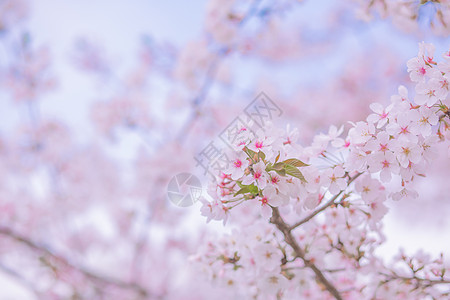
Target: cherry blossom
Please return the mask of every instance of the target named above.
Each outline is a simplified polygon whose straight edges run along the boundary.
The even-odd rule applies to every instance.
[[[329,170],[324,174],[325,178],[324,183],[323,181],[324,186],[328,186],[328,188],[331,194],[337,194],[337,193],[345,188],[347,184],[346,180],[343,177],[345,173],[345,172],[342,166],[337,166],[334,168]]]
[[[244,174],[249,164],[247,155],[245,153],[241,152],[233,158],[231,160],[231,166],[229,170],[225,171],[225,173],[230,173],[232,179],[236,180],[242,177]]]
[[[258,271],[249,271],[264,260],[264,276],[245,284],[254,288],[250,294],[259,298],[287,296],[294,291],[308,298],[319,294],[319,288],[327,292],[320,297],[342,299],[347,297],[364,298],[378,297],[417,298],[433,293],[438,298],[446,297],[433,284],[447,284],[448,280],[441,276],[432,281],[423,274],[417,274],[422,266],[407,262],[414,273],[402,273],[400,269],[386,265],[374,254],[374,249],[384,241],[380,223],[388,210],[385,202],[389,200],[409,200],[419,196],[413,188],[418,176],[424,177],[433,158],[436,146],[440,140],[437,126],[446,125],[447,106],[414,105],[408,100],[406,87],[400,86],[399,95],[391,97],[391,103],[386,107],[378,103],[372,105],[373,114],[364,121],[353,123],[346,136],[339,138],[344,130],[331,127],[327,135],[322,133],[315,136],[310,147],[296,147],[292,141],[285,143],[277,137],[286,135],[268,126],[263,138],[272,142],[269,147],[254,147],[263,140],[257,136],[248,144],[253,146],[239,150],[248,156],[249,170],[236,180],[233,191],[238,200],[228,202],[227,197],[223,197],[225,207],[229,207],[229,215],[238,217],[235,224],[245,235],[246,228],[238,225],[251,215],[255,222],[269,222],[279,231],[273,235],[273,243],[260,239],[253,245],[245,245],[245,249],[253,249],[254,257],[238,268],[228,268],[226,272],[239,272],[240,268],[247,269],[246,274],[259,274]],[[433,73],[434,62],[431,47],[422,44],[418,54],[429,64],[429,73]],[[365,276],[345,276],[343,265],[361,272]],[[306,284],[307,269],[313,273],[317,284]],[[432,264],[429,259],[420,255],[416,258],[424,265]],[[433,86],[433,81],[420,81],[416,85]],[[235,255],[231,260],[234,265],[239,256]],[[362,288],[357,291],[350,288],[355,286]]]
[[[427,137],[431,135],[432,131],[432,126],[436,125],[438,123],[439,119],[435,112],[430,108],[426,106],[422,106],[419,108],[419,112],[420,116],[418,122],[419,126],[419,130],[423,137]]]
[[[386,126],[386,132],[402,141],[410,141],[413,143],[417,143],[418,124],[417,124],[420,116],[416,110],[411,110],[406,112],[398,114],[396,118],[396,123],[391,123]]]
[[[450,266],[445,256],[403,251],[391,259],[378,253],[389,238],[388,208],[396,211],[395,217],[416,216],[410,220],[420,226],[430,222],[425,211],[430,210],[433,219],[444,218],[447,198],[448,158],[440,152],[447,152],[450,133],[448,90],[450,55],[446,39],[433,38],[437,46],[421,42],[416,57],[406,60],[408,41],[437,34],[448,36],[449,5],[444,1],[358,0],[333,4],[325,10],[311,1],[239,1],[209,0],[201,10],[198,3],[176,5],[188,20],[160,13],[181,39],[171,40],[155,24],[138,33],[141,41],[129,46],[138,54],[131,56],[105,40],[73,37],[68,19],[60,29],[58,21],[83,10],[39,10],[28,1],[0,1],[2,125],[0,129],[0,271],[2,287],[0,298],[39,299],[429,299],[448,299]],[[197,193],[191,207],[179,207],[167,199],[177,191],[169,190],[169,183],[179,173],[192,173],[208,191],[181,183],[179,192]],[[391,31],[387,22],[371,31],[373,24],[362,25],[347,12],[356,8],[366,21],[385,17],[410,34]],[[5,295],[12,281],[30,297]],[[74,40],[75,51],[54,45],[62,31],[65,43]],[[38,29],[48,23],[56,26],[49,41]],[[98,11],[99,24],[113,9]],[[131,37],[130,27],[140,20],[121,25]],[[370,43],[351,44],[363,36]],[[86,26],[102,31],[86,19]],[[143,23],[150,25],[159,18],[151,18]],[[128,8],[119,12],[127,20]],[[118,31],[113,36],[122,41]],[[326,22],[310,22],[315,18]]]
[[[354,127],[350,130],[349,135],[353,143],[357,144],[361,144],[366,142],[371,139],[372,136],[375,132],[375,128],[373,124],[374,123],[359,122],[354,125]]]
[[[263,189],[267,184],[267,179],[268,175],[265,171],[266,166],[265,166],[264,162],[260,161],[252,167],[252,172],[251,176],[246,176],[242,182],[245,185],[249,185],[253,183],[255,183],[259,188]]]
[[[374,112],[375,113],[368,116],[367,121],[370,123],[377,123],[377,128],[380,128],[384,126],[387,122],[388,121],[389,113],[393,106],[393,104],[389,105],[386,109],[380,104],[378,103],[374,103],[370,105],[370,107]]]

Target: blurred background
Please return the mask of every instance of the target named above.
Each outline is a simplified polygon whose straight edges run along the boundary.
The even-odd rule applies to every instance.
[[[201,216],[199,203],[182,208],[167,200],[167,183],[179,172],[189,172],[200,178],[205,193],[208,179],[195,157],[229,125],[262,91],[281,109],[282,115],[273,121],[279,126],[297,127],[300,133],[299,144],[308,145],[316,133],[327,132],[330,125],[349,127],[348,121],[364,120],[370,112],[369,103],[387,104],[400,84],[411,87],[406,69],[407,60],[417,55],[419,41],[432,42],[436,47],[436,56],[449,50],[448,6],[430,1],[420,6],[418,1],[325,1],[262,0],[156,1],[112,1],[0,0],[0,299],[204,299],[209,289],[199,285],[187,266],[189,256],[194,253],[208,232],[223,231],[221,223],[209,223]],[[448,213],[450,208],[447,183],[450,171],[447,150],[444,146],[429,176],[419,181],[419,199],[407,202],[388,202],[390,210],[384,221],[386,242],[378,251],[387,260],[403,247],[410,253],[423,249],[435,255],[450,250]]]

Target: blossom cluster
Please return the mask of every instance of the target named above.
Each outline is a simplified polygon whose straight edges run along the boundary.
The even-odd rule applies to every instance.
[[[444,0],[432,0],[410,1],[388,0],[377,0],[373,1],[361,0],[355,0],[358,4],[357,15],[361,18],[367,21],[372,20],[375,15],[381,16],[383,18],[388,18],[392,19],[393,24],[404,31],[411,32],[417,31],[424,19],[427,20],[432,31],[436,34],[444,36],[450,32],[450,27],[447,20],[450,18],[450,5],[448,1]]]
[[[254,139],[249,139],[253,132],[249,126],[243,125],[240,137],[235,146],[241,150],[230,153],[230,168],[220,175],[218,185],[211,187],[211,194],[217,193],[220,198],[216,197],[214,203],[204,202],[203,212],[211,218],[226,220],[228,214],[231,209],[245,202],[250,202],[259,206],[261,215],[267,219],[271,216],[271,208],[287,204],[290,198],[298,194],[296,189],[305,179],[297,167],[307,166],[307,164],[298,159],[290,159],[300,153],[298,148],[291,144],[291,140],[295,139],[297,132],[293,131],[284,135],[278,130],[272,127],[266,131],[258,130]]]
[[[413,180],[419,176],[423,176],[427,165],[431,162],[436,155],[435,146],[443,136],[443,132],[448,131],[446,116],[448,109],[446,103],[449,90],[449,78],[448,72],[450,65],[448,53],[444,55],[444,60],[437,64],[433,59],[433,45],[421,43],[418,56],[408,61],[408,70],[411,80],[416,83],[414,102],[409,99],[407,90],[403,85],[398,88],[398,95],[391,96],[391,104],[385,107],[377,103],[370,105],[374,114],[369,115],[366,121],[356,123],[349,133],[346,144],[349,149],[349,154],[346,164],[346,170],[351,171],[378,173],[381,182],[386,183],[391,182],[394,176],[398,175],[400,185],[396,186],[390,196],[396,200],[406,197],[418,197],[412,186]]]
[[[327,299],[331,297],[338,299],[374,299],[422,299],[426,294],[441,298],[447,295],[435,286],[450,283],[445,273],[449,266],[435,267],[444,260],[425,261],[417,257],[410,259],[421,261],[424,265],[417,270],[428,270],[426,275],[420,274],[413,268],[413,274],[405,274],[384,265],[383,261],[375,255],[375,250],[384,240],[381,221],[387,211],[385,202],[389,199],[397,200],[419,196],[412,186],[418,177],[425,176],[427,168],[436,156],[435,146],[448,135],[448,72],[450,65],[448,53],[444,55],[443,62],[434,62],[432,45],[422,43],[417,57],[407,62],[411,80],[416,84],[414,98],[409,98],[407,89],[401,85],[388,106],[374,102],[370,107],[373,112],[363,121],[353,123],[345,137],[343,127],[331,126],[327,134],[318,134],[309,147],[303,147],[296,143],[298,130],[281,131],[270,125],[256,131],[251,125],[242,127],[230,159],[230,168],[217,175],[217,182],[212,183],[208,191],[212,201],[203,199],[202,214],[209,219],[229,221],[237,227],[233,233],[215,242],[210,241],[194,258],[198,265],[209,266],[209,277],[223,286],[237,286],[236,291],[243,293],[245,287],[252,287],[245,296],[261,299],[307,297],[313,299]],[[255,228],[267,228],[266,234],[253,239]],[[353,270],[354,275],[344,271]],[[323,288],[328,291],[324,297]]]
[[[208,0],[203,15],[191,14],[204,25],[194,37],[185,36],[179,41],[167,40],[159,26],[146,25],[139,34],[142,45],[108,46],[106,36],[99,40],[72,36],[73,30],[41,30],[64,19],[69,28],[72,15],[97,8],[89,5],[56,10],[43,10],[27,0],[0,0],[0,33],[2,62],[0,68],[3,121],[0,131],[0,238],[1,299],[286,299],[447,299],[449,266],[442,256],[434,260],[420,253],[410,256],[402,252],[389,266],[374,254],[384,239],[381,222],[391,199],[417,195],[411,188],[425,182],[429,191],[426,208],[442,218],[444,206],[448,171],[445,161],[429,172],[427,168],[438,140],[449,139],[446,87],[449,54],[437,64],[431,54],[432,46],[423,45],[420,55],[407,65],[417,87],[410,98],[403,87],[391,105],[372,104],[373,115],[346,134],[343,128],[332,126],[327,134],[316,135],[311,146],[306,145],[322,126],[365,119],[369,101],[382,103],[395,80],[404,74],[398,70],[401,55],[383,34],[371,34],[370,42],[347,52],[349,37],[365,37],[367,32],[358,28],[345,11],[348,1],[326,6],[312,1]],[[169,180],[178,172],[194,172],[193,156],[205,140],[210,140],[242,111],[242,104],[262,89],[283,108],[283,120],[302,129],[282,131],[270,126],[260,129],[250,124],[241,128],[235,151],[229,154],[230,166],[210,188],[211,201],[204,200],[203,213],[210,219],[227,221],[226,235],[215,234],[203,244],[209,228],[193,220],[192,210],[178,208],[166,199]],[[388,14],[414,28],[424,15],[408,8],[403,15],[390,4]],[[403,132],[395,132],[405,121],[412,130],[406,139],[419,145],[412,155],[402,155]],[[445,1],[420,1],[420,7],[437,7],[447,19]],[[419,1],[369,1],[375,5],[398,2],[398,6],[419,7]],[[189,269],[187,257],[194,252],[193,263],[212,281],[200,280],[198,271]],[[82,77],[66,77],[66,59],[70,59]],[[75,41],[73,52],[52,43],[61,38],[64,31],[64,42]],[[412,117],[404,121],[403,113],[411,114],[428,113],[425,124]],[[338,59],[343,63],[339,72],[327,72]],[[86,18],[86,27],[102,30],[92,18]],[[124,48],[138,50],[134,59],[122,52]],[[280,73],[294,69],[300,72],[288,79]],[[118,7],[94,14],[104,19]],[[397,204],[411,212],[412,201],[403,201]],[[198,2],[184,5],[201,13]],[[370,127],[368,141],[360,128]],[[185,20],[170,16],[170,9],[167,18],[177,23]],[[310,62],[318,72],[307,74]],[[125,18],[131,11],[125,8],[119,12]],[[421,218],[413,221],[426,222],[421,209]],[[182,26],[180,33],[193,26]],[[411,106],[398,103],[416,102]],[[423,174],[434,178],[421,179]]]

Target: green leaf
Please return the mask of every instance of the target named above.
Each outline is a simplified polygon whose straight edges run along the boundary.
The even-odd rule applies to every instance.
[[[304,182],[306,182],[306,181],[302,173],[295,167],[291,165],[286,165],[284,170],[286,171],[286,174],[290,175],[299,179]]]
[[[237,191],[234,195],[235,196],[242,194],[245,194],[249,192],[249,190],[248,186],[244,186],[244,187]]]
[[[285,164],[280,162],[281,163],[276,163],[273,165],[270,163],[268,163],[265,170],[268,172],[271,171],[279,171],[283,169],[284,169]]]
[[[248,185],[243,185],[238,183],[238,185],[242,188],[233,195],[236,196],[241,194],[245,194],[249,193],[253,194],[257,194],[259,190],[258,189],[254,184]]]
[[[300,167],[309,166],[309,165],[297,159],[294,158],[288,159],[282,162],[288,165],[290,165],[296,167]]]
[[[281,176],[286,176],[286,170],[284,169],[280,170],[275,170],[277,174],[279,174]]]
[[[248,155],[251,160],[252,160],[256,157],[254,156],[257,155],[257,153],[251,150],[246,147],[244,148],[244,152]]]
[[[258,187],[253,184],[252,184],[248,186],[249,188],[250,193],[255,194],[257,194],[259,191]]]
[[[265,152],[259,151],[258,154],[260,158],[264,161],[266,157],[267,156],[263,153]]]
[[[277,163],[275,163],[272,167],[273,170],[282,170],[285,166],[285,164],[281,162]]]

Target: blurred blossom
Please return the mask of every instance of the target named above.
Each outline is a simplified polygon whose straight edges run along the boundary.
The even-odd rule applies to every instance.
[[[132,5],[104,2],[74,5],[50,0],[41,2],[0,0],[0,177],[0,299],[440,299],[447,299],[450,275],[446,243],[448,203],[447,187],[450,128],[449,93],[450,47],[448,43],[450,10],[449,1],[350,0],[341,2],[317,1],[212,0],[176,4],[137,2]],[[183,209],[168,200],[168,184],[183,172],[202,179],[201,200]],[[176,182],[181,194],[189,190],[186,182]],[[264,95],[273,106],[264,106],[259,95]],[[13,280],[17,287],[10,287],[6,280]],[[218,161],[227,165],[211,168]],[[398,229],[407,226],[407,233]]]

